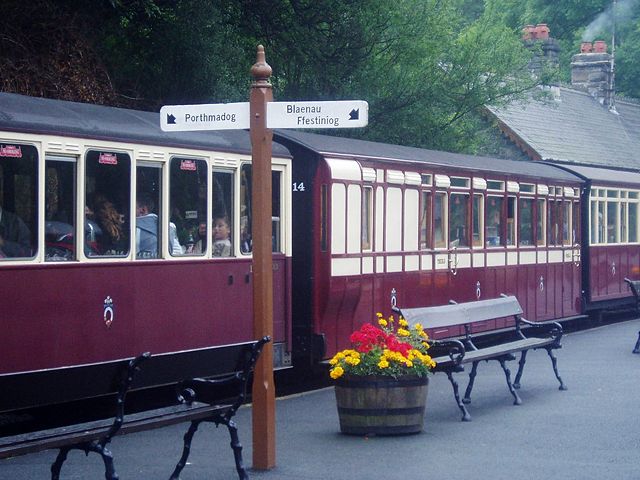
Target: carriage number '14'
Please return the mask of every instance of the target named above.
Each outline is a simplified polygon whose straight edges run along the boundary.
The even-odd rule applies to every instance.
[[[304,182],[298,182],[300,183],[293,182],[293,192],[301,191],[305,191],[305,189]]]

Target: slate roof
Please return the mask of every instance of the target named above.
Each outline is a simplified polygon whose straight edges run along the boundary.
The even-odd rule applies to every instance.
[[[549,90],[554,98],[541,101],[516,102],[504,108],[487,107],[489,111],[496,117],[503,132],[532,158],[556,163],[606,167],[625,170],[640,171],[640,104],[632,101],[616,98],[615,111],[609,110],[588,94],[574,89],[563,87],[553,87]]]
[[[334,156],[361,159],[390,160],[397,162],[422,162],[438,166],[461,168],[478,172],[492,172],[510,176],[525,176],[575,182],[580,182],[579,177],[551,165],[540,163],[509,160],[432,150],[340,137],[336,137],[292,130],[274,130],[274,140],[287,146],[289,142],[293,142],[326,157]]]
[[[251,145],[249,132],[245,130],[197,131],[187,132],[165,132],[161,130],[159,113],[73,102],[26,96],[9,93],[0,93],[0,130],[46,134],[138,143],[176,147],[193,148],[247,154],[251,154]],[[274,144],[272,151],[274,156],[290,157],[290,153],[280,145]]]

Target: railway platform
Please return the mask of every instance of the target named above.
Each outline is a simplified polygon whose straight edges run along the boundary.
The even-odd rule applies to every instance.
[[[504,386],[504,377],[495,363],[479,370],[475,384],[471,422],[461,422],[459,411],[451,401],[451,388],[445,375],[433,375],[430,382],[424,432],[415,435],[391,437],[348,436],[340,434],[333,387],[280,398],[276,401],[277,429],[277,466],[269,471],[248,470],[251,479],[270,480],[362,480],[408,478],[439,478],[532,479],[555,478],[585,480],[634,480],[640,478],[637,456],[640,449],[640,419],[637,408],[640,391],[640,356],[632,353],[640,326],[640,318],[567,334],[563,339],[563,349],[558,352],[559,369],[568,387],[568,391],[560,391],[549,374],[550,367],[546,352],[531,352],[519,393],[524,403],[516,407]],[[184,424],[115,438],[111,445],[120,479],[167,479],[180,453]],[[204,424],[194,442],[191,460],[181,475],[181,480],[218,479],[237,479],[226,429]],[[47,479],[56,451],[48,451],[0,461],[0,480]],[[86,458],[81,452],[72,452],[62,472],[63,479],[98,479],[104,476],[102,462],[96,454]],[[245,464],[250,468],[252,455],[251,406],[245,406],[236,415],[244,451]]]

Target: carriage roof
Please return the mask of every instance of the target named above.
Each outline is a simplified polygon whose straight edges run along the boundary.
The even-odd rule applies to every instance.
[[[8,93],[0,93],[0,130],[87,138],[103,140],[185,148],[192,148],[246,154],[252,153],[249,132],[245,130],[204,131],[190,132],[165,132],[161,130],[159,113],[142,111],[83,103],[48,99]],[[281,145],[273,144],[273,156],[290,156],[289,152]]]
[[[397,162],[421,162],[438,166],[460,168],[480,172],[489,172],[517,176],[539,177],[553,181],[584,182],[581,178],[571,173],[551,165],[530,161],[517,161],[432,150],[339,137],[331,137],[323,135],[289,130],[276,130],[275,135],[276,141],[293,142],[325,157],[334,156]]]

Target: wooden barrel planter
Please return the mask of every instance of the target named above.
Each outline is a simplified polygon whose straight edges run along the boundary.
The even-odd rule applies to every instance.
[[[380,435],[395,435],[419,433],[423,430],[426,401],[428,386],[428,377],[405,376],[397,378],[381,376],[363,376],[359,377],[342,377],[336,381],[335,392],[341,432],[346,434],[363,435],[371,434]]]

